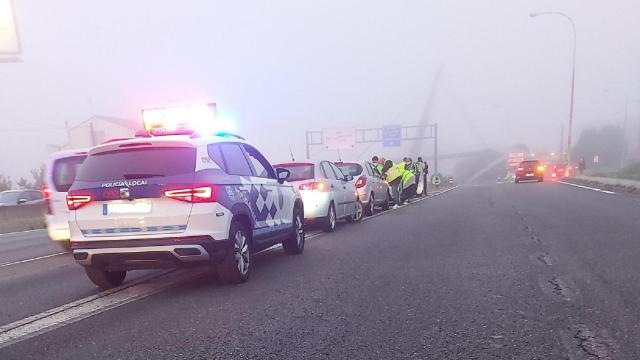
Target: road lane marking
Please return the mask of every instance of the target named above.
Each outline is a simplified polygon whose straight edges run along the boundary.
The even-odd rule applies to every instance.
[[[556,182],[584,189],[602,193],[609,194],[615,194],[615,192],[605,190],[576,184],[562,181],[558,180],[556,180]]]
[[[13,235],[26,234],[34,232],[44,232],[47,230],[45,229],[34,229],[32,230],[20,231],[16,232],[2,233],[0,233],[0,238],[9,236]]]
[[[136,280],[128,284],[82,299],[0,327],[0,349],[10,345],[50,331],[65,325],[70,324],[103,312],[152,295],[171,287],[182,283],[186,280],[193,279],[210,271],[206,269],[200,269],[196,271],[185,269],[181,270],[171,270],[153,274]]]
[[[28,259],[0,264],[0,268],[6,267],[14,265],[26,263],[42,259],[50,258],[56,256],[67,254],[70,254],[70,252],[58,252],[60,253],[56,253],[37,257]]]

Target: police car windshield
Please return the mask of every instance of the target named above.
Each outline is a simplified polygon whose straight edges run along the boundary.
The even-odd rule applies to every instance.
[[[156,147],[152,148],[142,148],[112,151],[90,155],[81,167],[77,177],[81,181],[106,181],[122,179],[141,179],[154,177],[165,177],[193,173],[195,169],[195,149],[179,147]]]
[[[281,164],[273,166],[277,168],[282,168],[286,169],[290,171],[290,175],[287,181],[299,181],[312,179],[315,177],[314,170],[314,165],[305,163],[293,163],[289,164]]]
[[[361,175],[363,171],[363,167],[359,164],[355,163],[340,163],[340,162],[335,164],[342,172],[345,175],[357,176]]]
[[[52,175],[53,185],[54,189],[59,192],[67,192],[75,179],[79,168],[85,160],[86,156],[75,156],[56,160],[53,165]]]

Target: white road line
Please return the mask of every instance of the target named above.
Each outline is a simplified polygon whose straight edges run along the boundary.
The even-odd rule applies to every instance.
[[[615,194],[615,192],[605,190],[591,187],[585,186],[567,182],[556,180],[556,182],[584,189],[602,193],[609,194]]]
[[[17,232],[1,233],[0,234],[0,238],[2,237],[21,234],[26,234],[34,232],[43,232],[47,230],[45,229],[35,229],[33,230],[21,231]]]
[[[16,322],[0,327],[0,349],[5,347],[68,324],[73,323],[91,316],[157,293],[188,280],[205,274],[207,270],[192,271],[186,270],[172,270],[154,274],[137,280],[129,284],[118,287],[44,312]]]
[[[37,257],[18,261],[10,262],[2,264],[0,264],[0,268],[1,268],[14,265],[26,263],[38,260],[52,257],[67,254],[69,254],[69,252],[59,252],[61,253],[56,253]]]

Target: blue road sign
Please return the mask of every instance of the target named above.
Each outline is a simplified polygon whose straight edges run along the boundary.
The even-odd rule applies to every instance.
[[[399,147],[401,144],[401,125],[388,125],[383,127],[383,132],[382,136],[383,140],[383,147]]]

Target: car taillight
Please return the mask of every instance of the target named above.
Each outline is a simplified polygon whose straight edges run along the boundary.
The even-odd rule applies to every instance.
[[[51,215],[53,214],[51,200],[51,196],[52,192],[50,188],[49,188],[47,184],[43,184],[42,187],[43,196],[46,204],[47,210],[47,215]]]
[[[355,186],[355,188],[359,188],[363,187],[367,184],[367,180],[366,176],[362,176],[356,181]]]
[[[216,191],[214,186],[199,186],[197,187],[193,187],[176,189],[168,190],[164,192],[165,197],[177,200],[182,201],[193,203],[197,203],[216,202]]]
[[[67,206],[69,210],[76,210],[92,202],[94,200],[93,199],[92,195],[91,195],[70,194],[66,196]]]
[[[539,166],[538,165],[537,170],[541,172],[544,171],[544,166]]]
[[[320,191],[324,190],[324,184],[320,182],[309,182],[307,183],[306,183],[299,185],[299,190],[316,190]]]

